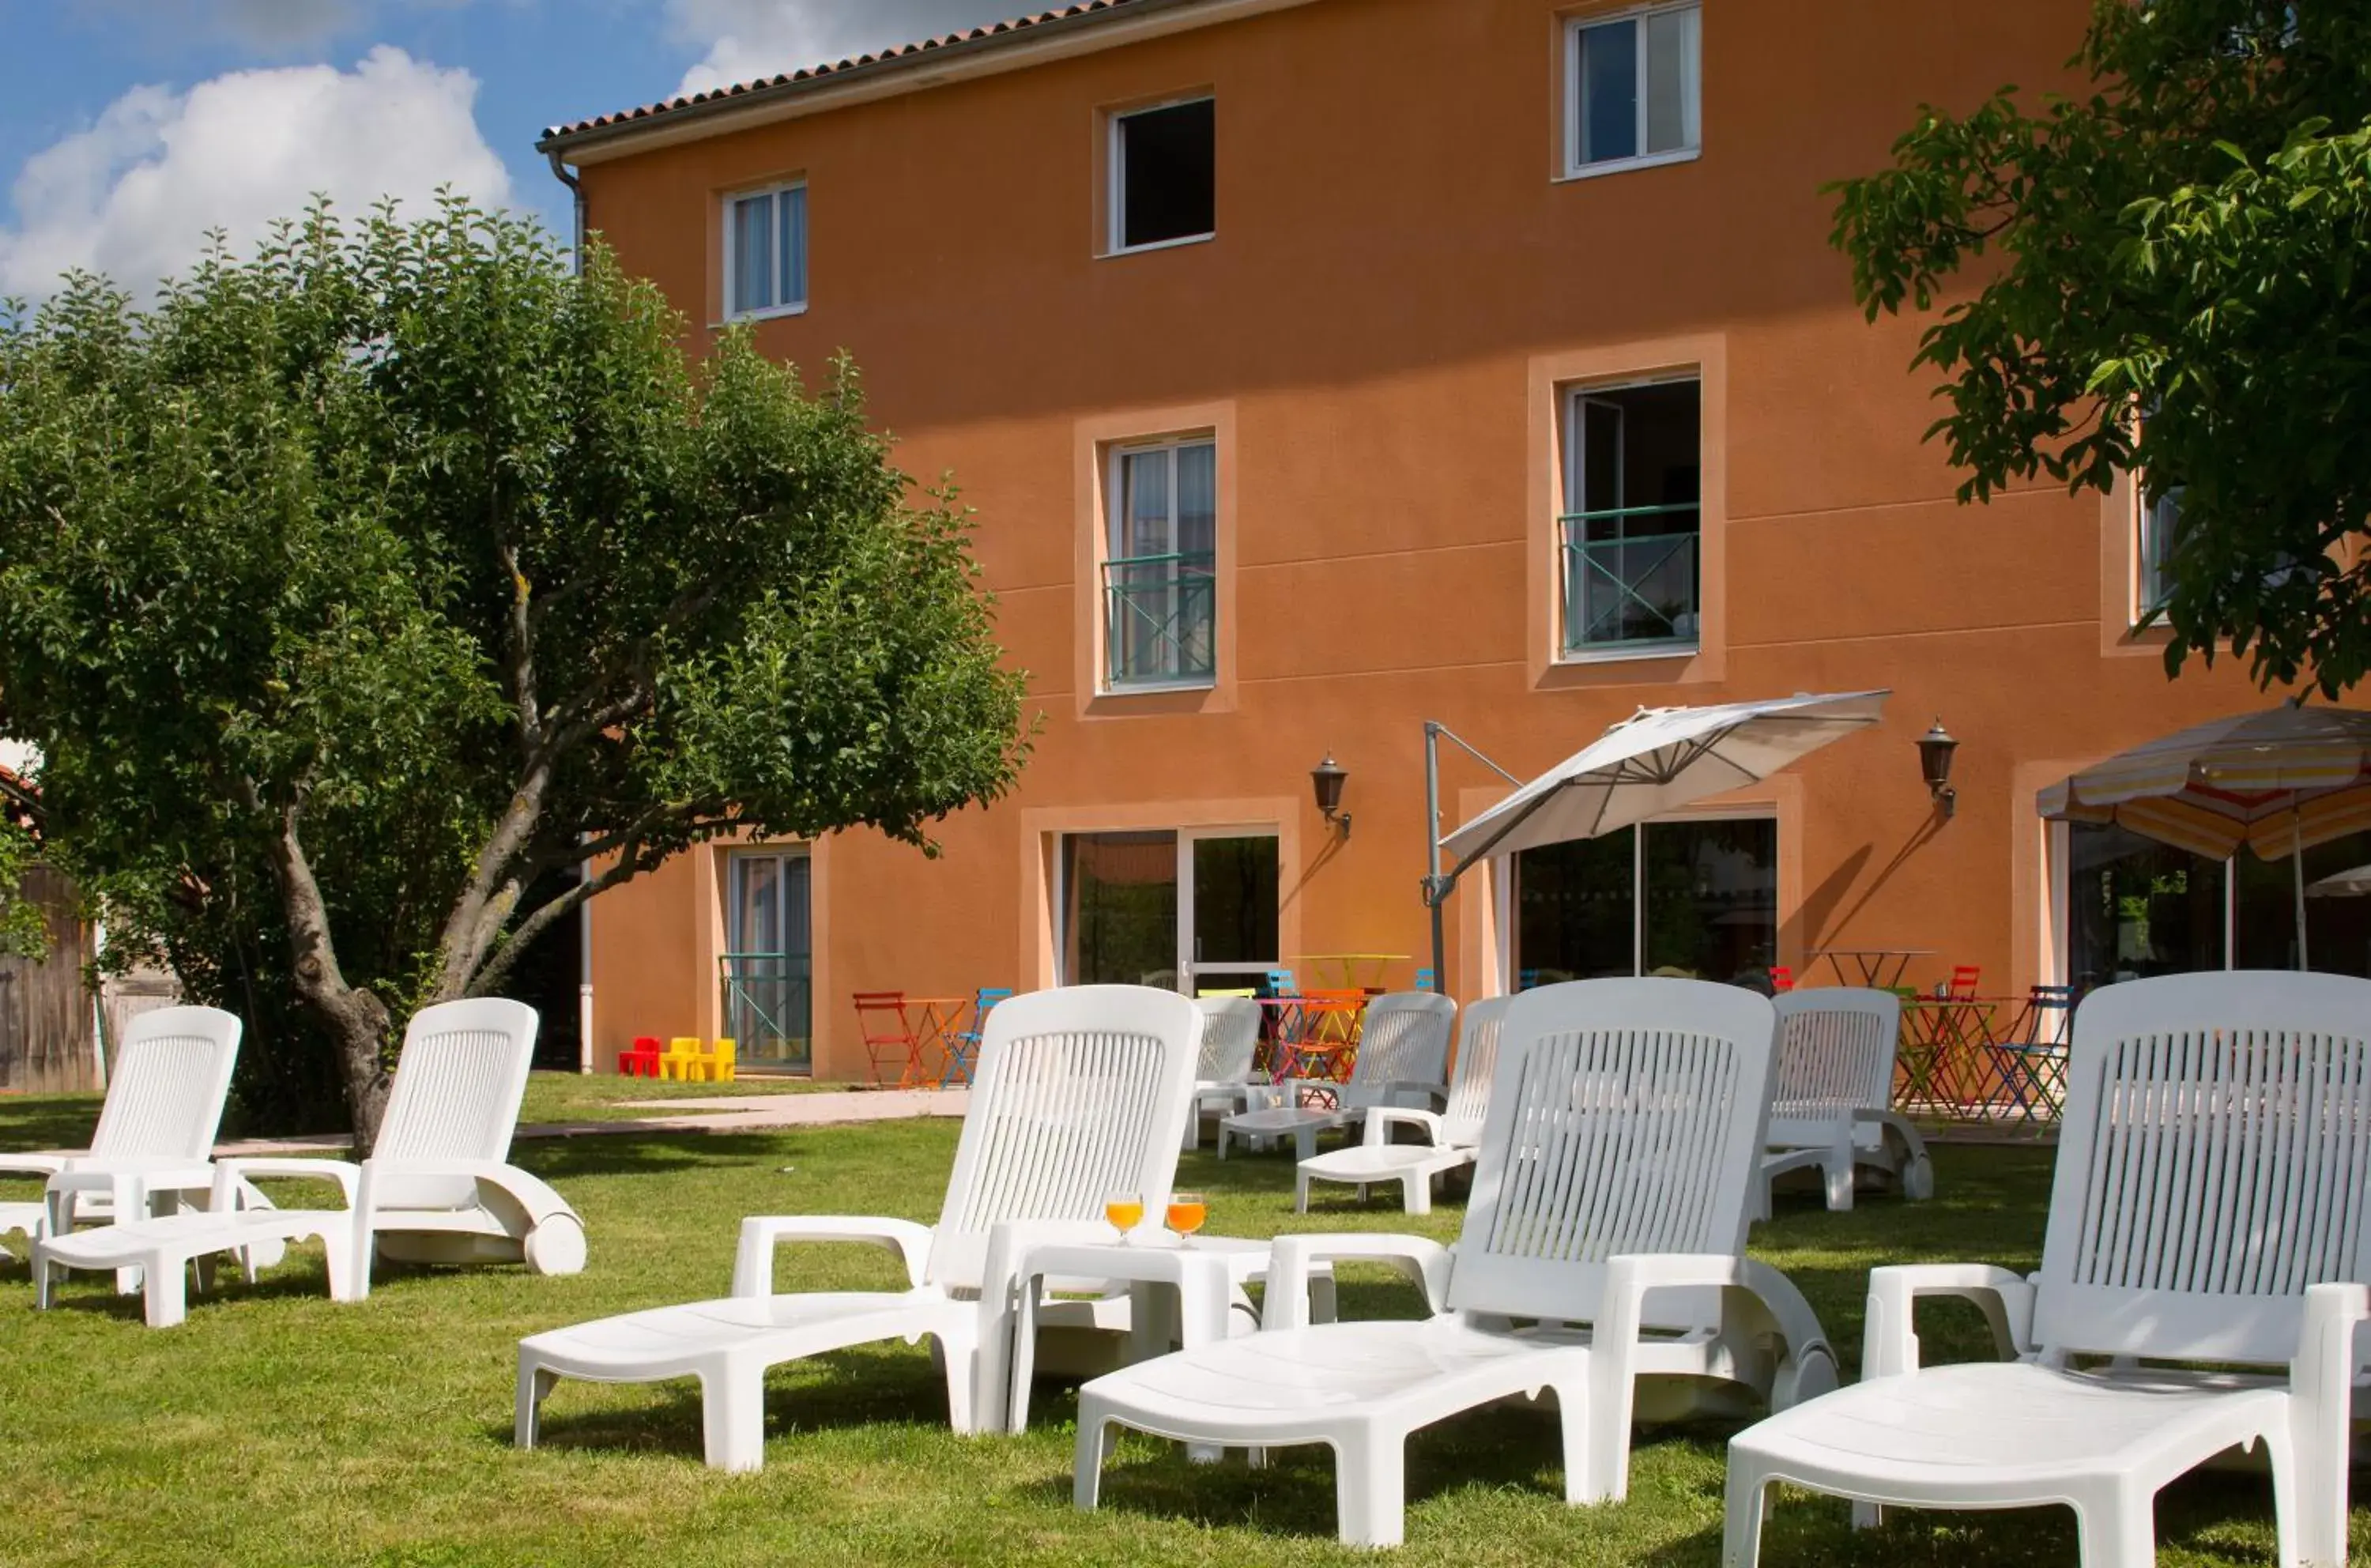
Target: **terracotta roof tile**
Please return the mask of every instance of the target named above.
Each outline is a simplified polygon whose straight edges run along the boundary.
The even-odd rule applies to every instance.
[[[1010,20],[1000,21],[827,63],[808,66],[748,82],[733,85],[548,128],[543,138],[544,144],[596,131],[659,119],[699,106],[762,90],[819,81],[871,66],[919,56],[954,45],[977,43],[1008,35],[1018,35],[1045,24],[1141,6],[1146,0],[1082,0],[1074,4]]]

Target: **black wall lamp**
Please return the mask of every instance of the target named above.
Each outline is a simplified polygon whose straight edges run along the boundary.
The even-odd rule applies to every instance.
[[[1311,770],[1311,778],[1316,804],[1327,824],[1336,827],[1342,839],[1346,841],[1351,834],[1351,815],[1339,808],[1347,771],[1336,763],[1328,751],[1322,762]]]
[[[1938,717],[1933,725],[1917,742],[1923,777],[1933,801],[1940,805],[1947,820],[1956,813],[1956,790],[1949,782],[1954,753],[1960,743],[1949,733]]]

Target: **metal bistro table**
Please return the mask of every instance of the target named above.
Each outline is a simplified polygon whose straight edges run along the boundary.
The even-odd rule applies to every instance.
[[[899,1077],[899,1089],[942,1087],[957,1051],[953,1040],[960,1032],[966,1009],[975,1004],[974,997],[907,997],[905,1002],[911,1013],[912,1042],[908,1065]],[[937,1065],[935,1076],[932,1068],[933,1052]]]
[[[1327,980],[1344,989],[1382,989],[1392,964],[1408,962],[1409,955],[1402,953],[1347,952],[1340,953],[1308,953],[1296,955],[1301,964],[1318,979]]]
[[[1853,986],[1856,981],[1845,973],[1844,960],[1852,959],[1859,985],[1876,989],[1891,989],[1900,986],[1910,959],[1933,956],[1937,950],[1904,948],[1825,948],[1811,950],[1806,957],[1812,962],[1826,958],[1840,985]],[[1886,976],[1887,964],[1892,965],[1891,978]]]
[[[1131,1364],[1165,1353],[1173,1337],[1181,1348],[1191,1349],[1229,1338],[1229,1316],[1237,1292],[1252,1282],[1264,1281],[1270,1260],[1269,1241],[1197,1235],[1186,1243],[1151,1223],[1138,1227],[1128,1242],[1043,1242],[1024,1248],[1018,1268],[1019,1313],[1015,1327],[1008,1424],[1014,1435],[1025,1431],[1040,1303],[1047,1279],[1123,1281],[1130,1286],[1130,1328],[1125,1358]],[[1311,1322],[1331,1322],[1336,1313],[1331,1265],[1320,1263],[1310,1276]],[[1218,1451],[1197,1447],[1190,1451],[1199,1459],[1216,1458]],[[1176,1303],[1174,1324],[1165,1309],[1172,1299]]]

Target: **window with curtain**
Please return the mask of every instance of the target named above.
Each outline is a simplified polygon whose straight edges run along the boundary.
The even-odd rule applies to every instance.
[[[724,204],[727,316],[738,318],[804,309],[807,300],[806,189],[802,183],[732,197]]]
[[[2163,607],[2171,591],[2171,557],[2180,512],[2183,486],[2170,486],[2154,501],[2143,501],[2138,518],[2135,621],[2144,620]]]
[[[1578,20],[1570,24],[1567,104],[1568,174],[1579,174],[1694,156],[1701,140],[1701,7],[1692,0],[1690,4],[1658,6],[1608,18]]]
[[[1106,682],[1112,687],[1208,682],[1214,674],[1216,484],[1216,443],[1206,436],[1122,447],[1115,453],[1105,572]]]

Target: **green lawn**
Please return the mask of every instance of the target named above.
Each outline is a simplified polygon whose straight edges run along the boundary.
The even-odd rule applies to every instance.
[[[382,1271],[369,1302],[340,1308],[326,1300],[318,1251],[301,1250],[255,1288],[233,1283],[172,1332],[142,1329],[136,1302],[78,1282],[59,1311],[35,1315],[22,1262],[0,1264],[0,1563],[463,1564],[1018,1562],[1262,1564],[1371,1561],[1333,1542],[1331,1458],[1322,1449],[1290,1450],[1266,1471],[1190,1467],[1168,1446],[1133,1437],[1122,1447],[1096,1516],[1070,1509],[1071,1388],[1041,1386],[1030,1435],[962,1439],[944,1429],[943,1389],[924,1350],[892,1344],[778,1370],[772,1385],[767,1468],[734,1478],[703,1469],[695,1389],[563,1384],[547,1405],[548,1448],[522,1454],[510,1447],[515,1340],[527,1332],[610,1312],[723,1291],[740,1215],[762,1212],[880,1213],[933,1218],[956,1136],[952,1122],[812,1129],[775,1136],[612,1135],[521,1143],[518,1159],[556,1184],[586,1216],[593,1259],[583,1276],[538,1280],[516,1270]],[[1643,1431],[1625,1505],[1581,1510],[1562,1505],[1553,1412],[1496,1409],[1422,1434],[1411,1452],[1405,1564],[1717,1562],[1725,1425]],[[2031,1148],[1941,1148],[1935,1202],[1868,1201],[1849,1216],[1787,1204],[1755,1245],[1807,1291],[1849,1367],[1856,1362],[1867,1269],[1880,1261],[1979,1259],[2030,1268],[2040,1247],[2049,1154]],[[2066,1515],[1902,1516],[1885,1531],[1856,1537],[1841,1502],[1790,1497],[1774,1519],[1764,1560],[1774,1565],[2075,1562]],[[2238,1474],[2194,1479],[2169,1491],[2159,1508],[2163,1562],[2270,1562],[2269,1487]],[[1292,1226],[1289,1161],[1272,1157],[1218,1161],[1188,1155],[1181,1181],[1211,1193],[1213,1232],[1260,1235]],[[895,1264],[867,1249],[786,1251],[778,1278],[819,1287],[889,1286]],[[0,1147],[71,1142],[93,1113],[88,1101],[0,1101]],[[1458,1205],[1411,1222],[1382,1200],[1358,1210],[1344,1193],[1296,1228],[1417,1228],[1449,1238]],[[1414,1291],[1379,1273],[1346,1274],[1345,1309],[1364,1315],[1414,1313]],[[1972,1352],[1979,1335],[1973,1312],[1946,1303],[1921,1323],[1930,1357]]]
[[[532,1072],[521,1111],[522,1124],[560,1124],[622,1120],[669,1113],[668,1101],[726,1098],[745,1099],[851,1089],[852,1085],[774,1077],[745,1077],[727,1083],[698,1082],[548,1071]]]

